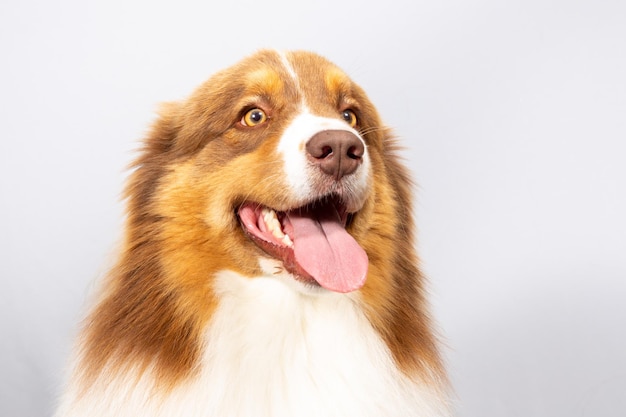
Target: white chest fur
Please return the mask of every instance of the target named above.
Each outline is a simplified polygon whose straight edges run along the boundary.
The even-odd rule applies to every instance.
[[[201,374],[179,388],[166,398],[151,396],[149,387],[152,381],[145,375],[137,385],[129,383],[128,378],[110,380],[103,384],[100,398],[81,399],[74,410],[59,415],[121,416],[204,417],[217,416],[248,417],[279,416],[441,416],[446,415],[436,394],[426,387],[410,380],[397,370],[387,348],[361,312],[355,299],[345,295],[328,293],[307,295],[297,291],[280,279],[270,278],[249,279],[230,273],[223,273],[216,282],[220,303],[208,332]]]

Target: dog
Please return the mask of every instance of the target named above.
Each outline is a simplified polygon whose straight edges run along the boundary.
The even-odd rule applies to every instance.
[[[126,190],[127,216],[119,257],[107,276],[81,331],[66,387],[56,417],[118,417],[351,416],[450,416],[448,383],[426,302],[425,285],[414,249],[411,180],[400,160],[401,151],[362,88],[331,62],[314,53],[263,50],[214,75],[184,102],[164,104],[132,168]]]

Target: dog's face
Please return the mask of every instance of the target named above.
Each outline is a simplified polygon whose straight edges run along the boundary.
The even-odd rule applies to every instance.
[[[198,270],[207,273],[230,269],[249,277],[287,271],[308,289],[323,287],[336,292],[348,292],[361,288],[366,280],[368,268],[368,246],[373,249],[377,242],[366,233],[373,226],[385,228],[381,223],[394,223],[393,200],[375,210],[375,193],[383,194],[386,184],[382,159],[385,133],[375,109],[362,90],[334,65],[318,55],[302,52],[282,54],[265,50],[210,78],[185,103],[167,106],[148,141],[143,157],[137,162],[143,172],[131,185],[130,196],[139,196],[152,214],[168,221],[159,223],[158,233],[169,261],[164,267],[173,271],[188,270],[192,276]]]

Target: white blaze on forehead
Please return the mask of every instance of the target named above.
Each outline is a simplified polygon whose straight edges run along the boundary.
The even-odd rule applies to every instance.
[[[295,83],[298,90],[300,89],[298,77],[293,67],[289,61],[287,55],[284,51],[279,51],[281,52],[278,52],[280,58],[283,65],[292,79]]]
[[[311,174],[308,168],[308,161],[306,155],[306,143],[316,134],[322,131],[331,130],[344,130],[352,133],[362,141],[358,132],[351,128],[343,121],[339,119],[317,116],[311,113],[304,107],[299,115],[295,117],[283,133],[280,139],[277,150],[282,156],[285,169],[286,180],[293,194],[297,198],[306,200],[316,196],[312,196]],[[367,152],[364,156],[364,162],[367,162]]]

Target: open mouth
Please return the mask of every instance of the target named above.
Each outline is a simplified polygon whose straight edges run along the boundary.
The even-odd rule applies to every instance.
[[[313,202],[305,206],[282,212],[251,202],[246,202],[239,207],[238,214],[243,229],[253,242],[272,257],[281,260],[286,270],[293,274],[300,281],[321,286],[332,291],[345,293],[360,289],[365,281],[368,265],[367,255],[363,249],[347,231],[346,226],[349,215],[341,202],[333,197]]]

